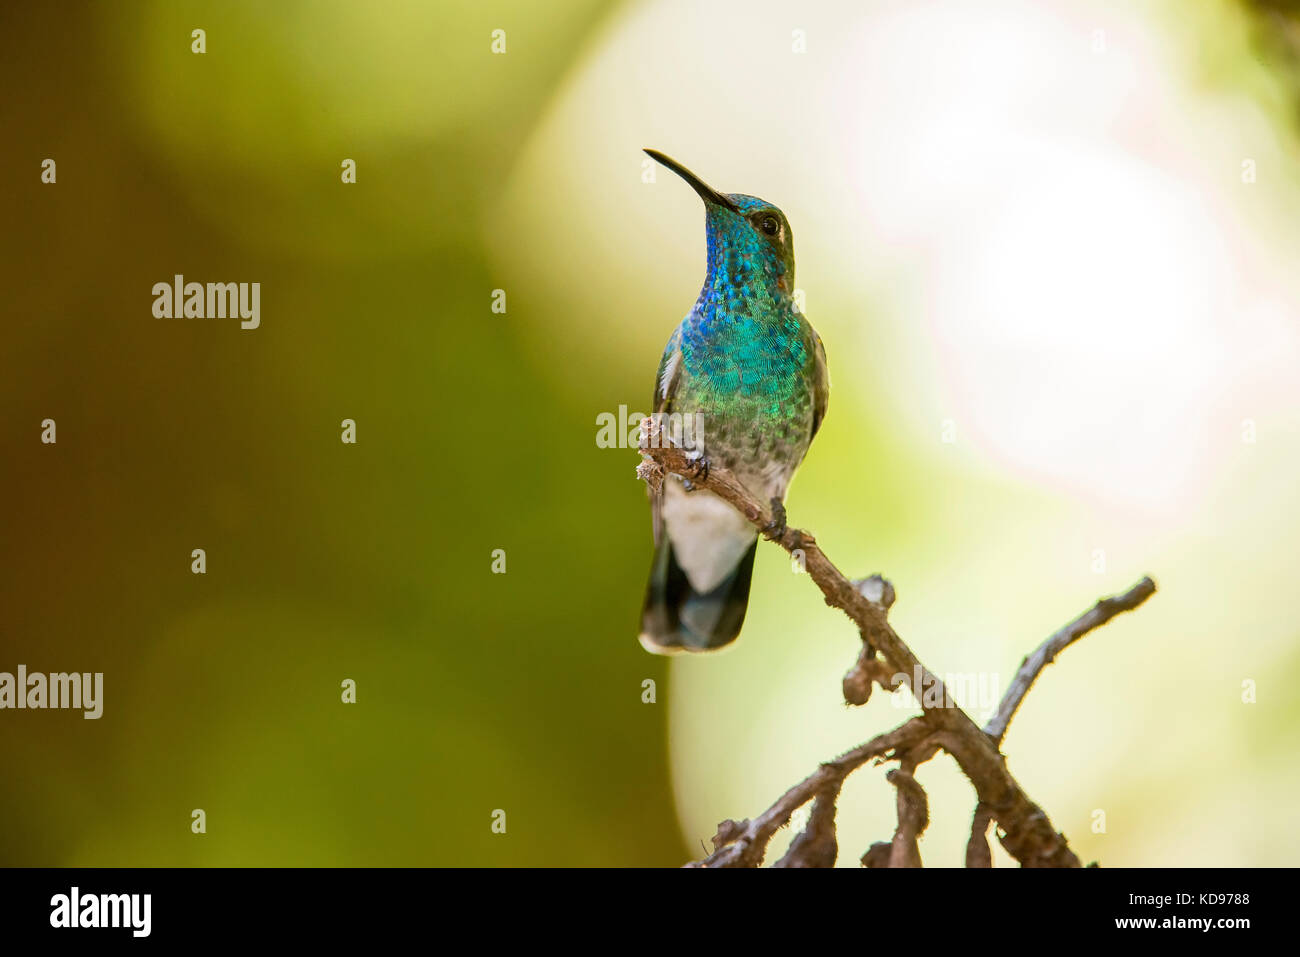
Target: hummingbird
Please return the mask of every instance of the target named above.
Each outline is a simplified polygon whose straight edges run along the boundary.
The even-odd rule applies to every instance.
[[[669,338],[656,373],[652,407],[656,413],[680,413],[693,423],[690,451],[699,476],[712,466],[725,467],[755,496],[772,504],[774,533],[785,532],[785,492],[827,413],[829,386],[824,347],[794,299],[795,260],[790,224],[781,209],[752,195],[719,193],[684,166],[657,150],[644,152],[688,183],[705,203],[707,272],[697,301]],[[650,653],[710,652],[728,645],[739,635],[747,610],[758,532],[738,511],[710,491],[693,486],[689,478],[670,474],[650,500],[655,547],[642,615],[639,642]]]

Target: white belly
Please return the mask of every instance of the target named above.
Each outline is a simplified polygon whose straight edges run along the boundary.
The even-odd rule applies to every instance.
[[[753,526],[732,507],[712,493],[704,490],[686,492],[680,481],[670,477],[664,488],[663,515],[666,531],[672,543],[675,557],[696,592],[705,593],[713,589],[732,572],[758,534]]]

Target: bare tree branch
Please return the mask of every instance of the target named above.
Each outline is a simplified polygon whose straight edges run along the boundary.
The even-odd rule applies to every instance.
[[[890,867],[906,867],[917,868],[922,867],[918,839],[929,823],[928,801],[924,791],[911,772],[902,767],[889,771],[885,778],[897,788],[897,803],[898,825],[891,845]]]
[[[879,656],[868,635],[863,633],[860,655],[854,666],[843,678],[842,689],[845,702],[856,707],[866,704],[870,697],[873,685],[878,684],[887,691],[892,691],[892,670]],[[887,612],[896,599],[896,592],[892,584],[881,575],[875,574],[852,584],[867,599],[880,606],[883,612]]]
[[[839,795],[841,781],[837,781],[815,797],[807,826],[792,842],[785,856],[773,866],[777,868],[825,868],[833,866],[838,856],[838,846],[835,829],[835,803]]]
[[[1135,609],[1148,599],[1157,589],[1151,577],[1146,577],[1121,595],[1101,599],[1090,609],[1052,635],[1032,654],[1024,659],[995,714],[986,725],[984,730],[995,742],[1000,744],[1014,715],[1040,672],[1066,648],[1089,632],[1105,624],[1119,614]]]
[[[637,474],[654,490],[669,472],[689,477],[694,487],[707,489],[729,503],[769,538],[803,561],[805,571],[822,592],[828,605],[841,609],[858,627],[864,645],[857,664],[844,678],[845,699],[854,705],[866,702],[873,682],[888,687],[895,678],[908,686],[924,714],[826,764],[792,788],[755,821],[724,821],[714,839],[715,852],[697,866],[715,867],[760,866],[770,839],[798,807],[824,795],[828,797],[801,838],[809,836],[792,861],[823,859],[827,848],[825,829],[834,827],[834,801],[846,775],[874,758],[899,760],[903,774],[891,778],[899,789],[901,843],[900,860],[911,860],[909,848],[923,829],[924,792],[911,776],[916,766],[942,749],[951,754],[975,788],[980,807],[1001,826],[1003,847],[1024,866],[1080,866],[1080,862],[1040,808],[1029,798],[1007,768],[997,740],[980,729],[954,701],[941,681],[920,662],[887,621],[886,614],[895,594],[892,585],[878,576],[854,583],[839,571],[807,532],[775,522],[771,506],[759,502],[731,472],[716,466],[705,471],[680,448],[658,446],[658,431],[653,419],[643,420],[642,462]],[[1126,608],[1115,608],[1065,641],[1062,647]],[[877,844],[862,859],[869,866],[881,866],[883,856]],[[1128,594],[1147,589],[1130,607],[1137,607],[1155,588],[1147,578]],[[1033,676],[1010,705],[1008,720],[1031,683]],[[822,857],[808,851],[815,843]],[[1062,632],[1089,618],[1085,615]]]
[[[874,842],[861,858],[860,863],[864,868],[886,868],[890,866],[890,860],[892,852],[892,842]]]
[[[991,811],[980,802],[975,809],[972,822],[971,835],[967,845],[965,864],[966,868],[988,868],[992,867],[991,851],[987,840],[987,830],[992,818]]]
[[[874,758],[883,758],[899,748],[908,746],[923,739],[927,732],[924,722],[918,717],[847,752],[835,760],[822,764],[817,771],[788,791],[770,808],[753,821],[725,821],[714,838],[715,852],[696,866],[715,867],[752,867],[761,864],[769,841],[778,829],[786,824],[794,811],[819,795],[833,789],[836,794],[846,775]]]

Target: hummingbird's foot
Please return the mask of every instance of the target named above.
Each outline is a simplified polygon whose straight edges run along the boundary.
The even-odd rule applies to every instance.
[[[783,539],[788,529],[787,520],[787,514],[783,503],[780,498],[772,497],[770,501],[772,513],[772,520],[764,527],[764,533],[769,540],[776,541]]]
[[[688,491],[693,491],[696,487],[692,479],[702,482],[707,480],[710,470],[710,461],[705,457],[702,456],[693,462],[693,470],[689,478],[685,479],[684,484]]]

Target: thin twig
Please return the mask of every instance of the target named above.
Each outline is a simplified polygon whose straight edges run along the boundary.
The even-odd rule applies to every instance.
[[[1012,719],[1040,672],[1066,648],[1089,632],[1105,624],[1121,613],[1135,609],[1156,592],[1156,585],[1150,577],[1145,577],[1122,595],[1101,599],[1090,609],[1052,635],[1034,652],[1023,660],[996,713],[985,726],[985,731],[996,743],[1000,744]]]
[[[842,783],[842,779],[828,786],[814,798],[807,826],[795,838],[784,856],[773,867],[778,868],[823,868],[834,867],[838,854],[838,845],[835,828],[836,801],[839,795]]]
[[[968,868],[988,868],[992,867],[991,851],[987,840],[987,830],[992,818],[991,811],[981,803],[976,806],[972,821],[971,833],[967,846],[964,865]]]
[[[919,742],[928,733],[922,718],[913,718],[896,729],[873,739],[820,766],[818,770],[789,790],[764,813],[752,821],[724,821],[714,839],[715,852],[696,866],[713,867],[755,867],[761,864],[769,841],[776,831],[787,823],[794,811],[819,795],[833,788],[836,793],[847,775],[872,759],[884,757],[897,750]]]
[[[886,777],[897,789],[897,805],[898,825],[891,845],[890,868],[918,868],[922,866],[918,842],[920,836],[929,824],[928,800],[923,789],[910,772],[902,767],[889,771]]]

